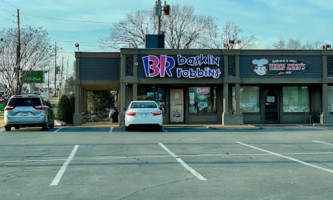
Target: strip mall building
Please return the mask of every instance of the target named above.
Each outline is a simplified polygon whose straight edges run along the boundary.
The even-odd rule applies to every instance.
[[[124,110],[132,100],[152,99],[156,101],[164,111],[164,124],[176,123],[193,124],[297,124],[312,123],[333,124],[333,51],[329,50],[214,50],[200,49],[182,50],[160,49],[121,49],[120,53],[100,53],[76,52],[76,69],[75,104],[74,125],[82,124],[82,112],[87,111],[87,90],[118,90],[118,108],[120,112],[119,122],[121,126],[124,118]]]

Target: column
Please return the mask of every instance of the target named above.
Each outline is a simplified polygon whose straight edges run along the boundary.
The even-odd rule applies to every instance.
[[[133,100],[137,100],[137,97],[138,85],[139,84],[135,83],[133,85],[133,91],[132,89],[133,95]]]
[[[236,105],[236,109],[235,114],[240,114],[240,84],[238,83],[236,84],[235,85],[235,93]]]
[[[79,85],[75,85],[75,112],[73,118],[73,125],[81,125],[82,121],[81,120],[81,115],[80,106],[81,98],[80,100],[81,96],[81,90]]]

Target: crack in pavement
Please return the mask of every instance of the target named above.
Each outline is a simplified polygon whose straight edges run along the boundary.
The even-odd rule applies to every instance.
[[[159,184],[146,187],[140,189],[125,196],[119,199],[119,200],[123,200],[135,195],[136,194],[142,191],[143,191],[154,188],[158,187],[172,184],[181,182],[185,181],[189,181],[187,180],[191,179],[195,177],[188,177],[184,179],[180,179],[165,183],[163,183]]]

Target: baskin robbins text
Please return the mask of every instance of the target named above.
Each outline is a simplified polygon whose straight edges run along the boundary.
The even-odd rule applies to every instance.
[[[198,55],[199,56],[186,57],[179,54],[177,57],[177,66],[175,70],[171,70],[176,66],[176,61],[173,57],[164,55],[160,55],[159,57],[152,55],[146,56],[142,58],[145,74],[146,77],[163,77],[167,76],[169,77],[173,77],[173,73],[175,73],[177,78],[188,78],[192,79],[199,78],[208,78],[213,77],[211,78],[218,79],[221,75],[221,69],[219,69],[220,63],[220,58],[209,55],[206,56],[202,54]],[[210,67],[212,67],[219,67],[216,69]],[[186,66],[190,68],[183,68]],[[184,67],[179,67],[183,65]]]

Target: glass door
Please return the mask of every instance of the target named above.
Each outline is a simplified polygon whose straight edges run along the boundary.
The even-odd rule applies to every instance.
[[[270,123],[274,124],[275,123],[279,123],[279,90],[277,89],[265,89],[264,92],[264,103],[265,101],[264,108],[264,119],[265,123]]]
[[[184,90],[182,89],[170,89],[170,122],[173,123],[184,123]]]

